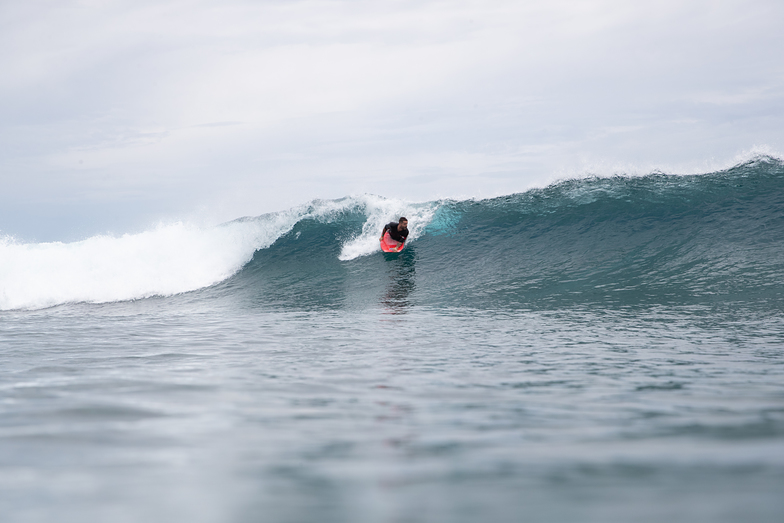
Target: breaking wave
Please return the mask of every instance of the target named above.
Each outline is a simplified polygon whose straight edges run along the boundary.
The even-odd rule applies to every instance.
[[[755,301],[779,308],[784,298],[784,164],[776,158],[760,157],[721,172],[683,176],[659,174],[567,180],[544,188],[492,199],[411,203],[369,195],[313,202],[287,211],[238,220],[206,229],[179,223],[120,237],[99,236],[72,243],[23,244],[7,239],[0,241],[0,309],[33,309],[74,302],[104,303],[199,291],[201,297],[235,295],[258,305],[293,307],[356,307],[400,303],[437,307],[549,307],[575,303],[617,305],[628,303],[714,303],[724,301]],[[412,229],[406,249],[398,255],[383,255],[378,249],[378,237],[383,224],[401,215],[408,216]]]

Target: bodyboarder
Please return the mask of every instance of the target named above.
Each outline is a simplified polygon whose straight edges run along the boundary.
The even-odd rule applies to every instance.
[[[409,233],[407,226],[408,220],[404,217],[400,217],[398,222],[391,222],[385,225],[380,238],[381,242],[386,244],[391,250],[397,251],[401,249]]]

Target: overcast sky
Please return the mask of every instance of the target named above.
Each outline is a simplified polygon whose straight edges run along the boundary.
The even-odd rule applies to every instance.
[[[0,0],[0,232],[25,240],[72,240],[98,233],[123,233],[143,229],[158,220],[221,221],[283,209],[317,198],[334,198],[367,192],[421,202],[442,197],[486,197],[520,191],[561,178],[591,173],[702,172],[727,166],[755,150],[779,155],[784,145],[784,1],[764,1],[426,1],[143,1]]]

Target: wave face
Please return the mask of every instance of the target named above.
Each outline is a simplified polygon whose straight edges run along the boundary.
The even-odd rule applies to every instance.
[[[118,238],[98,237],[71,244],[0,244],[0,309],[36,308],[69,302],[105,302],[197,291],[200,298],[232,297],[258,305],[284,308],[393,307],[545,308],[580,305],[613,307],[640,304],[684,305],[741,302],[780,309],[784,300],[784,163],[764,156],[722,172],[685,176],[656,174],[640,177],[591,178],[571,180],[523,193],[479,201],[442,201],[414,204],[371,196],[315,202],[289,211],[238,220],[213,228],[199,229],[176,225]],[[378,251],[378,236],[384,223],[403,214],[409,218],[412,231],[405,251],[388,256]]]

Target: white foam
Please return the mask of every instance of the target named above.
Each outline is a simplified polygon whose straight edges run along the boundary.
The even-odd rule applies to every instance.
[[[251,219],[244,219],[213,227],[203,228],[180,223],[162,225],[145,232],[120,236],[98,236],[72,243],[57,242],[32,244],[18,243],[9,238],[0,241],[0,310],[42,308],[69,302],[88,302],[97,303],[137,299],[158,295],[165,296],[186,292],[212,285],[231,276],[250,260],[256,250],[267,247],[293,227],[303,214],[301,208]]]
[[[198,229],[177,222],[138,234],[131,234],[120,237],[98,236],[72,243],[19,244],[7,241],[0,245],[0,309],[39,308],[70,302],[106,302],[180,293],[213,284],[229,276],[250,259],[254,251],[255,235],[249,226],[240,224],[210,229]]]
[[[398,200],[365,195],[362,199],[367,219],[360,234],[346,242],[342,247],[339,259],[345,261],[379,252],[379,240],[380,234],[385,224],[404,216],[409,220],[409,234],[408,241],[414,240],[420,236],[427,224],[431,221],[437,207],[437,203],[419,204],[413,204]]]
[[[162,225],[145,232],[120,236],[97,236],[73,243],[19,243],[10,238],[0,239],[0,310],[43,308],[65,303],[79,302],[100,303],[173,295],[213,285],[233,275],[252,259],[254,251],[268,247],[294,227],[299,220],[310,218],[327,223],[341,217],[345,211],[359,211],[368,217],[360,235],[347,241],[342,248],[340,260],[348,260],[378,251],[378,237],[385,222],[407,214],[412,225],[410,239],[415,239],[432,217],[434,210],[432,203],[415,205],[370,195],[335,200],[318,201],[282,212],[238,220],[214,227],[198,227],[182,223]]]

